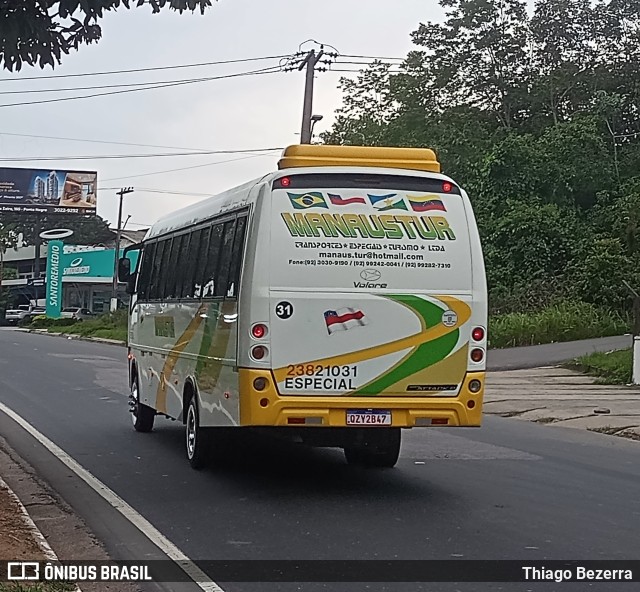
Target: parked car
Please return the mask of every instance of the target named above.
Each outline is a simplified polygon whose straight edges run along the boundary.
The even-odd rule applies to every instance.
[[[79,321],[91,319],[97,316],[89,310],[90,309],[75,307],[62,308],[61,315],[62,318],[71,318]]]
[[[5,319],[8,324],[17,324],[24,320],[28,320],[31,316],[32,312],[34,308],[32,305],[18,305],[18,308],[8,309],[5,312]]]

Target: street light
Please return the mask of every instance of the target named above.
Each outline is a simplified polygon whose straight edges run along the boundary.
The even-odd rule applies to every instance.
[[[311,121],[310,136],[313,137],[313,132],[315,124],[323,119],[323,116],[321,115],[316,114],[311,116]]]
[[[118,279],[117,275],[120,246],[122,217],[123,199],[124,195],[131,193],[135,190],[131,187],[121,189],[116,193],[119,197],[119,206],[114,255],[114,266],[112,288],[112,295],[110,305],[110,311],[114,313],[117,309],[117,301]]]

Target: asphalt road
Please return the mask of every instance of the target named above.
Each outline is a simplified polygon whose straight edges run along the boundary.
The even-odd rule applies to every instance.
[[[195,473],[184,459],[183,426],[159,418],[152,434],[139,434],[133,431],[127,409],[126,359],[124,348],[0,329],[0,400],[42,432],[138,511],[192,559],[617,559],[639,559],[640,501],[640,443],[592,433],[488,417],[482,429],[414,430],[405,433],[400,461],[394,470],[370,471],[347,467],[340,451],[311,449],[259,436],[231,439],[229,457],[221,466]],[[131,529],[110,524],[101,498],[83,493],[81,485],[69,483],[71,478],[5,417],[0,417],[0,433],[55,487],[118,556],[132,559]],[[557,590],[557,584],[247,584],[218,582],[226,592],[317,591],[438,591]],[[591,587],[584,584],[563,584],[562,590],[631,590],[633,585],[599,583]],[[523,354],[522,364],[553,363],[531,349]],[[517,352],[509,352],[499,364],[517,364]]]
[[[533,346],[492,350],[488,351],[487,364],[489,370],[502,370],[532,368],[560,363],[596,351],[605,351],[624,349],[632,346],[632,339],[630,335],[618,336],[577,341],[548,344]]]

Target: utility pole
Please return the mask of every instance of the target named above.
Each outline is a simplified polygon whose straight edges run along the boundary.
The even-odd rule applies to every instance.
[[[135,190],[131,187],[121,189],[116,193],[119,197],[119,205],[114,256],[114,267],[112,289],[112,294],[110,306],[110,311],[114,313],[117,309],[118,273],[118,266],[121,235],[121,225],[122,219],[123,199],[124,195],[131,193]]]
[[[307,52],[299,51],[293,55],[283,69],[284,72],[296,70],[301,71],[306,68],[304,97],[300,139],[301,144],[311,144],[313,125],[323,117],[319,115],[312,115],[314,82],[315,72],[320,72],[327,71],[335,59],[339,56],[339,52],[329,45],[327,46],[335,50],[334,52],[325,52],[324,45],[314,41],[320,47],[317,52],[313,49]],[[324,65],[317,66],[319,63]]]
[[[313,49],[308,52],[298,68],[300,72],[306,65],[306,74],[304,98],[301,131],[301,144],[311,144],[313,90],[315,70],[318,63],[324,54],[324,50],[321,48],[317,55]]]
[[[34,242],[34,247],[35,251],[34,258],[34,267],[33,276],[36,280],[40,278],[40,268],[41,250],[42,240],[40,234],[42,231],[42,217],[38,212],[35,216],[35,226],[34,233],[35,237]]]

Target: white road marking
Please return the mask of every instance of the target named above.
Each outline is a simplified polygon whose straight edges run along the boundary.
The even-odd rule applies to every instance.
[[[184,571],[203,592],[224,592],[224,590],[213,581],[191,561],[189,557],[161,533],[148,521],[136,511],[113,491],[93,475],[63,450],[20,416],[0,401],[0,410],[14,421],[37,440],[125,518],[134,525],[152,542],[158,547]]]

